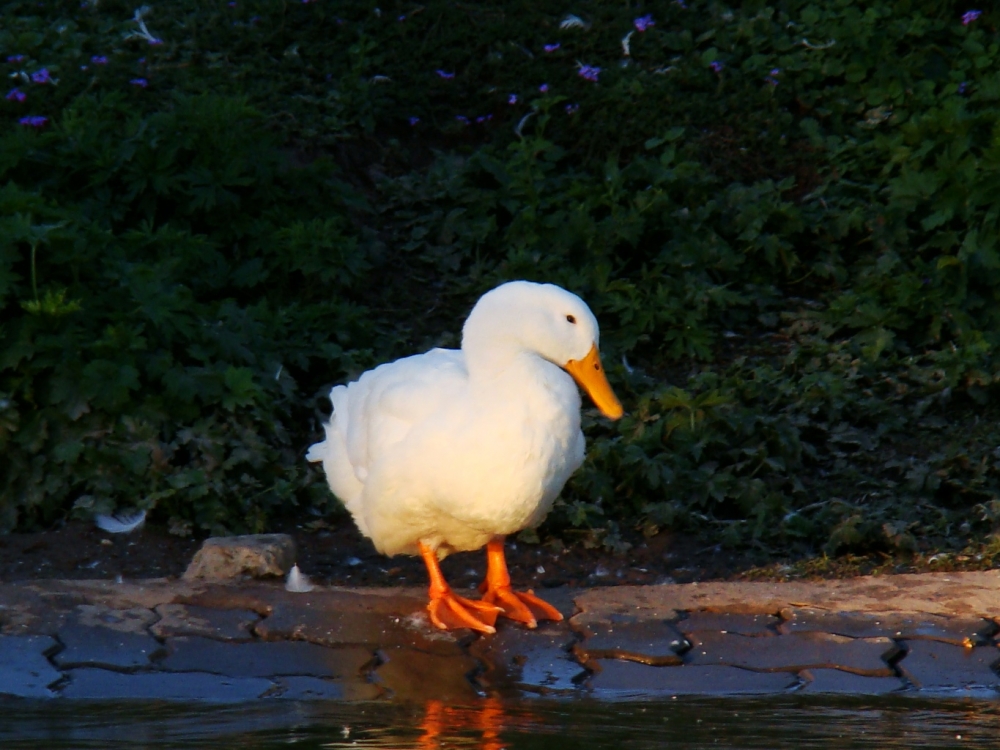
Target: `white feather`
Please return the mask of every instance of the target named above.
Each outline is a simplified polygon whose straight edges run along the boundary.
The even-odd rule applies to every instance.
[[[575,28],[589,29],[590,24],[586,22],[577,16],[569,13],[560,23],[559,28],[565,30]]]
[[[109,533],[117,534],[120,533],[129,533],[141,527],[145,522],[147,513],[145,510],[122,511],[113,516],[105,515],[96,515],[94,520],[97,527]]]
[[[302,574],[296,563],[292,568],[288,574],[285,587],[287,591],[295,593],[306,593],[315,589],[315,587],[306,575]]]

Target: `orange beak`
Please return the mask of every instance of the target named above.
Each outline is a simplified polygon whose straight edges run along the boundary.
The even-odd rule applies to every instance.
[[[620,402],[612,390],[603,369],[596,343],[582,360],[571,360],[564,365],[564,369],[569,373],[583,390],[590,396],[594,403],[604,416],[615,421],[623,416],[623,408]]]

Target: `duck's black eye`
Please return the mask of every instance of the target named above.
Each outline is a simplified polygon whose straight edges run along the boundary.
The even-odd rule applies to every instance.
[[[576,318],[572,315],[566,315],[566,319],[569,323],[574,324],[576,323]]]

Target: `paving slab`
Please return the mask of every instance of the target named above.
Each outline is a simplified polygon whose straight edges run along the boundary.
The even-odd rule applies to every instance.
[[[81,668],[68,671],[69,681],[61,691],[62,697],[70,699],[105,700],[164,700],[219,703],[239,703],[266,697],[277,689],[277,685],[269,679],[253,677],[229,677],[206,673],[165,673],[161,672],[123,673],[96,668]]]
[[[99,626],[70,623],[58,630],[58,638],[65,648],[54,655],[53,660],[62,669],[81,666],[93,666],[124,670],[148,668],[152,666],[151,659],[163,653],[163,648],[157,640],[147,633],[139,633]]]
[[[689,648],[689,642],[670,620],[677,619],[678,613],[672,609],[652,607],[639,609],[619,608],[601,608],[576,614],[569,623],[580,639],[573,649],[578,659],[584,663],[594,659],[625,659],[651,665],[678,665],[683,662],[679,655]]]
[[[583,591],[575,599],[577,607],[583,612],[630,612],[651,617],[674,619],[664,614],[664,610],[691,611],[709,609],[732,612],[775,614],[787,607],[803,607],[845,612],[867,612],[877,614],[892,612],[936,614],[946,616],[995,617],[1000,611],[1000,569],[985,571],[868,576],[839,580],[770,582],[719,582],[606,587]]]
[[[428,700],[438,700],[446,702],[467,702],[479,696],[471,678],[479,668],[477,660],[465,654],[453,655],[440,655],[405,647],[396,647],[379,651],[382,662],[374,672],[375,683],[386,690],[389,696],[398,700],[410,702],[424,702]]]
[[[209,672],[222,675],[244,677],[267,677],[292,675],[361,680],[363,669],[375,660],[374,652],[363,647],[349,646],[330,648],[304,642],[221,642],[203,637],[182,636],[166,640],[165,648],[167,655],[156,666],[167,671]]]
[[[685,617],[674,624],[677,630],[684,634],[702,631],[716,631],[754,637],[766,637],[778,635],[778,625],[782,622],[780,618],[767,614],[750,614],[744,613],[700,610],[685,613]]]
[[[150,632],[158,638],[168,638],[176,636],[202,636],[219,640],[236,641],[248,641],[254,638],[252,630],[261,617],[254,611],[237,609],[223,610],[180,604],[161,604],[156,607],[155,612],[160,618],[150,628]]]
[[[381,696],[381,691],[373,684],[357,682],[348,682],[304,676],[286,676],[278,679],[278,691],[274,697],[289,700],[321,700],[362,701],[373,700]]]
[[[46,655],[56,650],[60,646],[53,638],[46,636],[8,636],[0,635],[0,695],[28,698],[48,698],[56,696],[50,686],[62,678],[62,673],[53,667]]]
[[[473,634],[469,630],[442,631],[432,626],[427,616],[425,598],[410,596],[384,597],[344,591],[325,590],[312,592],[308,595],[292,594],[276,599],[269,615],[255,626],[254,631],[260,638],[267,640],[303,640],[326,646],[345,645],[362,645],[385,648],[405,646],[444,656],[463,654],[463,644],[471,640]]]
[[[864,695],[883,695],[904,690],[907,685],[898,677],[870,677],[834,669],[814,669],[801,671],[799,675],[804,684],[797,692],[806,693]]]
[[[599,660],[593,664],[598,671],[589,679],[592,696],[602,699],[628,699],[682,695],[736,695],[784,693],[800,683],[796,674],[758,672],[727,666],[669,666],[659,667],[618,660]]]
[[[899,672],[916,687],[925,690],[966,690],[978,688],[993,690],[1000,689],[1000,678],[996,670],[1000,657],[1000,650],[994,646],[965,648],[935,641],[905,641],[904,645],[907,652],[897,665]]]
[[[577,637],[570,629],[567,622],[545,623],[532,631],[502,621],[495,636],[475,640],[469,647],[469,654],[483,662],[484,671],[476,677],[477,682],[486,689],[503,691],[512,689],[546,694],[577,690],[575,682],[587,673],[569,652]]]
[[[778,630],[783,633],[807,632],[816,631],[861,638],[874,637],[883,637],[928,640],[935,640],[962,646],[982,645],[988,643],[997,632],[997,626],[990,618],[946,617],[940,615],[922,614],[918,615],[895,613],[876,614],[835,612],[808,608],[792,607],[783,609]]]
[[[831,668],[874,677],[887,677],[895,674],[887,662],[900,652],[895,642],[887,638],[854,639],[826,633],[809,632],[772,637],[750,637],[716,631],[703,631],[689,634],[692,647],[684,656],[685,663],[692,665],[728,665],[764,671],[798,671],[809,669]]]

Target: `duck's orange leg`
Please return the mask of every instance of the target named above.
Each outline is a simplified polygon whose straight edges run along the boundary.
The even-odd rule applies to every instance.
[[[535,628],[538,620],[562,621],[563,615],[551,605],[534,595],[532,590],[525,592],[514,592],[510,586],[510,579],[504,552],[504,538],[497,538],[487,544],[487,558],[488,564],[486,581],[479,587],[483,594],[482,601],[498,605],[503,609],[502,616],[524,623],[530,628]]]
[[[430,602],[427,607],[431,621],[437,627],[443,629],[468,628],[489,634],[495,633],[494,625],[497,617],[501,611],[500,607],[488,602],[470,600],[454,594],[445,580],[439,565],[436,553],[421,541],[419,547],[421,555],[427,567],[430,580],[429,592]]]

